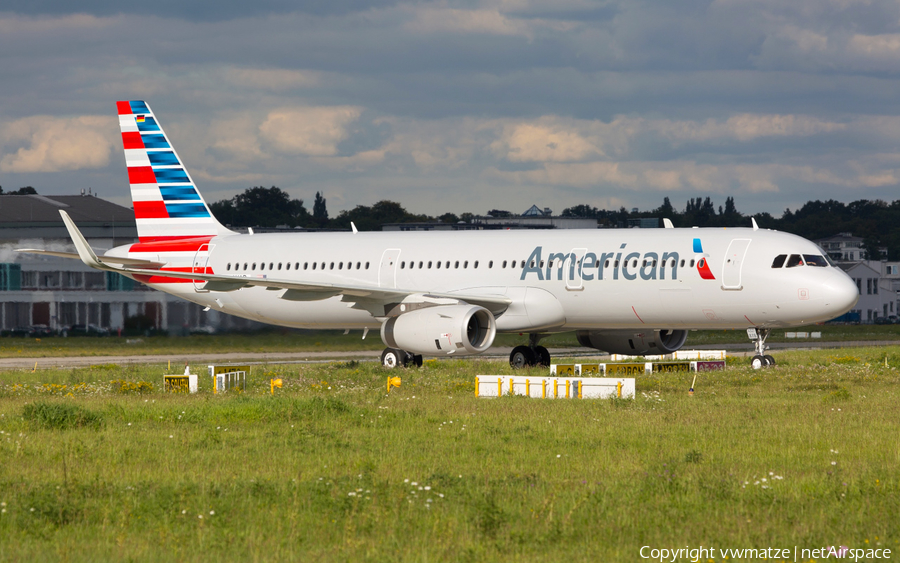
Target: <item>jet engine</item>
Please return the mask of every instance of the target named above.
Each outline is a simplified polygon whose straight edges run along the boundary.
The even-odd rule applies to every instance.
[[[458,305],[441,305],[412,310],[391,318],[381,325],[381,337],[386,346],[415,354],[434,355],[469,355],[482,353],[491,346],[496,334],[496,322],[492,313],[483,307],[466,304]]]
[[[687,330],[649,330],[645,332],[596,330],[594,331],[580,331],[576,332],[578,341],[582,346],[594,348],[613,354],[638,355],[660,355],[672,353],[683,346],[687,337]]]

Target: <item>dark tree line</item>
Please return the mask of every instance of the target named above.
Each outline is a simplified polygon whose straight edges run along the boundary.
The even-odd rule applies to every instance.
[[[858,200],[847,204],[833,200],[823,201],[818,200],[808,202],[795,212],[787,208],[779,219],[768,213],[762,213],[753,215],[761,228],[769,228],[792,233],[813,240],[824,238],[843,232],[848,232],[864,239],[863,244],[869,257],[876,259],[900,260],[900,200],[889,203],[879,200]],[[739,212],[732,197],[726,198],[725,205],[717,208],[710,197],[689,198],[683,211],[676,210],[667,196],[660,207],[649,211],[630,212],[623,207],[616,211],[599,209],[584,204],[567,208],[562,212],[562,216],[595,218],[603,226],[618,226],[626,224],[627,219],[653,217],[670,219],[676,227],[730,227],[750,225],[750,217]],[[880,247],[887,247],[887,256],[881,255]]]

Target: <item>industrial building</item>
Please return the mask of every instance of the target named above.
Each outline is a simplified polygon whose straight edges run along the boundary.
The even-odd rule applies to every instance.
[[[113,247],[138,241],[133,210],[85,193],[70,196],[0,195],[0,331],[23,334],[36,325],[60,332],[72,326],[94,327],[100,331],[108,330],[114,334],[124,329],[159,330],[181,333],[196,330],[251,328],[260,324],[210,311],[205,313],[201,307],[155,290],[115,273],[92,270],[78,260],[20,253],[15,249],[32,248],[75,252],[59,213],[61,209],[69,213],[98,255]]]

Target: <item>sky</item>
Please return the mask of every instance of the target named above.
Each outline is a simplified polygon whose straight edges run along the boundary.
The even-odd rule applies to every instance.
[[[228,199],[252,186],[278,186],[311,208],[316,191],[326,196],[329,214],[387,199],[399,202],[411,213],[433,215],[502,209],[520,213],[534,204],[557,212],[581,203],[604,209],[658,208],[666,197],[681,211],[690,197],[710,197],[717,206],[732,196],[743,214],[767,212],[777,216],[810,200],[900,199],[900,2],[878,0],[662,0],[658,1],[490,0],[409,2],[389,0],[235,1],[5,0],[0,8],[0,182],[5,192],[29,185],[44,195],[78,194],[84,188],[119,204],[131,206],[115,101],[144,100],[151,107],[208,202]]]

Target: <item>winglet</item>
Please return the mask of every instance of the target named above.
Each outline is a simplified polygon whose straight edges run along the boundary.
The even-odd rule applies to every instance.
[[[110,268],[102,264],[68,214],[63,210],[58,210],[64,222],[70,236],[76,248],[76,250],[83,263],[92,268],[105,270]]]
[[[674,226],[672,222],[669,218],[663,218],[664,228],[670,229],[674,228]]]
[[[754,231],[758,230],[759,229],[758,225],[755,220],[755,218],[751,217],[752,226]]]

